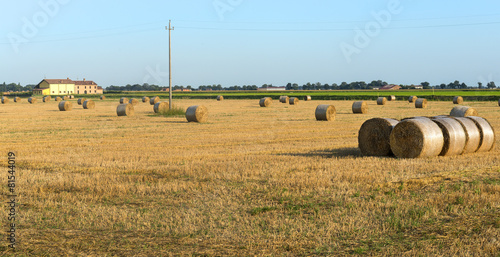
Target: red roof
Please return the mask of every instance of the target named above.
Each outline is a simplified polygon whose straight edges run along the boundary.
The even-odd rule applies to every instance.
[[[74,81],[74,84],[77,85],[98,85],[94,82],[92,81],[88,81],[85,80],[81,81]]]
[[[50,84],[72,84],[75,82],[69,79],[44,79],[44,81],[48,82]]]
[[[398,90],[402,88],[398,85],[385,85],[387,86],[383,86],[383,87],[379,89],[382,90]]]

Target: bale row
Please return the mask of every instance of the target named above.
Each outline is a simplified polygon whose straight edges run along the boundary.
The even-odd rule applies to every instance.
[[[377,105],[385,105],[387,101],[388,100],[384,97],[379,97],[377,100]]]
[[[495,133],[493,128],[489,122],[483,118],[475,116],[465,117],[437,116],[431,118],[423,117],[417,117],[405,119],[400,122],[390,119],[385,119],[377,118],[366,121],[359,130],[358,139],[358,143],[362,154],[368,156],[388,156],[392,154],[399,158],[418,158],[440,156],[450,156],[468,153],[491,151],[494,147],[495,141]]]
[[[321,121],[334,121],[336,116],[336,108],[332,105],[322,104],[324,105],[318,105],[315,111],[315,114],[316,120]]]
[[[272,103],[272,98],[270,97],[264,97],[266,98],[262,98],[259,102],[260,107],[269,107]]]
[[[279,101],[279,102],[284,103],[288,103],[289,101],[289,97],[287,96],[280,96]]]
[[[185,115],[188,122],[197,122],[201,123],[206,122],[208,114],[208,110],[205,106],[199,105],[197,106],[191,106],[186,110],[186,114]]]
[[[159,102],[160,102],[160,98],[157,96],[150,98],[150,105],[154,105]]]
[[[352,108],[353,113],[358,114],[366,114],[368,111],[368,107],[366,102],[362,101],[357,101],[353,103]]]

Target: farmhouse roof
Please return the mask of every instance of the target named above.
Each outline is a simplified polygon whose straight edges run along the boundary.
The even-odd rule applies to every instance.
[[[378,90],[398,90],[402,88],[398,85],[387,85],[382,87]]]
[[[74,81],[75,85],[98,85],[93,81],[88,81],[84,79],[83,81]]]
[[[42,80],[42,82],[45,81],[49,83],[50,84],[72,84],[75,82],[73,81],[72,80],[68,78],[69,79],[46,79]]]

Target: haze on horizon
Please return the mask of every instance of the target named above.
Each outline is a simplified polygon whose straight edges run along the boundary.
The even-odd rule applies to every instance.
[[[500,52],[498,48],[500,21],[500,2],[491,0],[475,2],[412,0],[300,1],[224,0],[196,1],[107,1],[47,0],[33,1],[2,2],[0,12],[0,54],[2,58],[0,80],[7,83],[36,84],[45,78],[90,79],[102,86],[150,83],[164,86],[168,86],[168,31],[164,28],[172,19],[172,61],[173,85],[193,86],[221,84],[225,87],[234,86],[271,84],[284,87],[288,82],[302,84],[309,82],[333,83],[380,80],[398,84],[418,84],[426,80],[433,85],[459,80],[470,86],[493,81],[500,85]]]

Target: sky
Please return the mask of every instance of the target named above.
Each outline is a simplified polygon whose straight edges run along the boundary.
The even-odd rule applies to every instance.
[[[171,32],[172,50],[172,84],[196,87],[203,85],[220,84],[225,87],[234,86],[271,84],[275,86],[284,86],[289,82],[301,85],[310,82],[333,83],[381,80],[391,83],[409,85],[428,81],[433,86],[458,80],[472,86],[491,81],[500,82],[500,1],[486,0],[473,1],[429,0],[355,0],[348,1],[328,0],[295,1],[233,0],[147,0],[143,1],[117,0],[20,0],[14,1],[0,0],[0,82],[28,84],[36,84],[45,78],[50,79],[64,78],[92,80],[102,86],[150,83],[168,87],[169,54],[168,49],[169,31],[165,29],[171,19],[174,28]]]

